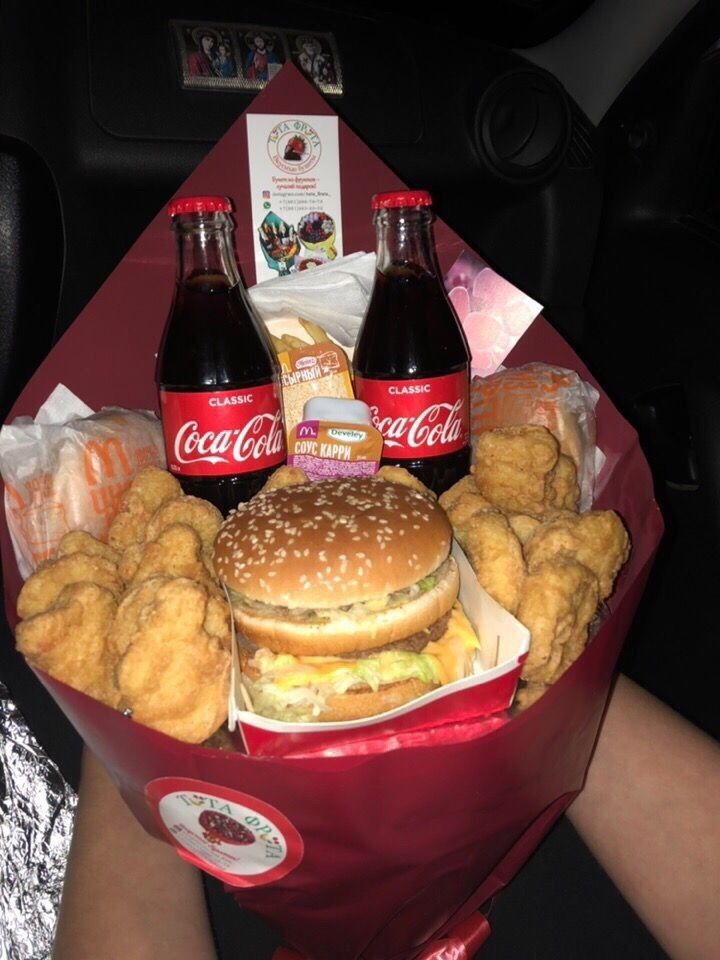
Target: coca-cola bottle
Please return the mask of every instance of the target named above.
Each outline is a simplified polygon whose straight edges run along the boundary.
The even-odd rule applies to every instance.
[[[373,291],[360,331],[353,362],[357,397],[371,406],[375,425],[384,437],[383,463],[405,467],[438,494],[469,472],[470,460],[469,403],[469,352],[465,336],[449,303],[435,263],[431,236],[432,200],[428,191],[400,191],[375,195],[372,200],[377,237],[377,262]]]
[[[174,299],[160,343],[156,372],[168,468],[179,479],[185,492],[211,501],[224,513],[254,495],[285,456],[278,363],[263,327],[250,306],[237,269],[231,239],[230,201],[223,197],[205,196],[174,199],[168,207],[177,241],[177,273]]]

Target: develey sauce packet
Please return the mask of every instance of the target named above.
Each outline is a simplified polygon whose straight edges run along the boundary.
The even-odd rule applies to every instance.
[[[310,481],[359,476],[370,476],[377,472],[382,451],[383,442],[381,434],[372,425],[334,420],[307,419],[302,421],[292,428],[289,435],[287,464],[303,470]]]

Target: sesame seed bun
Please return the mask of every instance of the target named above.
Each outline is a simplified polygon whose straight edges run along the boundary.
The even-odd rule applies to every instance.
[[[240,633],[253,645],[265,647],[277,653],[287,653],[297,656],[343,655],[373,650],[402,640],[430,628],[448,612],[457,598],[459,589],[459,574],[454,559],[450,558],[438,569],[436,586],[405,602],[379,611],[350,612],[315,622],[292,618],[277,609],[263,610],[238,602],[233,603],[234,620]]]
[[[218,577],[227,587],[241,640],[241,663],[256,710],[283,720],[299,709],[306,715],[312,700],[312,720],[345,721],[378,714],[411,701],[432,689],[440,681],[418,652],[443,632],[459,590],[459,572],[450,552],[452,531],[444,512],[431,497],[409,487],[381,479],[357,478],[276,488],[259,494],[232,514],[223,525],[215,541],[214,564]],[[308,666],[318,656],[322,662],[341,660],[348,663],[350,686],[341,677],[335,690],[320,668]],[[368,682],[363,670],[380,670],[380,663],[388,668],[376,685]],[[276,655],[290,655],[275,672],[271,662]]]
[[[403,485],[365,478],[291,486],[262,493],[237,509],[223,525],[215,541],[214,562],[218,576],[227,586],[250,600],[281,607],[334,609],[388,596],[406,588],[434,572],[449,555],[452,532],[444,511],[430,497]]]

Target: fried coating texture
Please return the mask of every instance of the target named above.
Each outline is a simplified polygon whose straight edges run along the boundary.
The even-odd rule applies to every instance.
[[[559,445],[547,428],[536,426],[518,426],[489,431],[478,436],[475,450],[476,458],[473,473],[479,492],[496,507],[504,512],[528,514],[541,517],[546,510],[546,492],[548,485],[548,476],[555,467],[559,458]]]
[[[118,657],[116,676],[121,696],[121,707],[132,711],[133,719],[179,740],[191,743],[200,743],[209,738],[226,719],[230,666],[230,631],[227,611],[221,620],[214,605],[221,602],[210,596],[202,584],[183,578],[154,577],[129,590],[120,605],[107,642]]]
[[[259,492],[260,493],[289,486],[304,484],[308,482],[307,475],[300,468],[284,465],[273,472],[268,479]]]
[[[119,553],[106,544],[98,540],[89,533],[79,530],[74,530],[65,534],[60,541],[57,551],[56,558],[78,553],[103,557],[117,565],[121,559]]]
[[[604,600],[611,594],[616,576],[629,556],[630,543],[627,531],[618,515],[612,511],[596,511],[580,515],[565,514],[542,525],[533,535],[524,548],[529,570],[533,571],[552,559],[575,560],[593,572],[599,583],[599,599]]]
[[[183,496],[165,502],[158,508],[149,521],[145,534],[145,542],[157,540],[162,532],[173,525],[182,524],[191,527],[199,537],[206,554],[211,555],[214,541],[223,519],[221,512],[212,504],[200,498],[192,496]]]
[[[114,659],[107,647],[107,637],[117,609],[116,597],[108,590],[93,583],[79,582],[66,585],[49,608],[24,620],[17,627],[16,634],[17,648],[32,665],[48,673],[55,678],[112,707],[118,707],[119,693],[114,678]]]
[[[450,506],[445,509],[451,525],[459,531],[463,528],[473,516],[486,511],[498,512],[477,490],[473,492],[466,492],[452,502]],[[455,534],[460,541],[460,533]]]
[[[207,567],[201,540],[196,530],[185,524],[176,523],[162,530],[156,539],[140,548],[132,547],[125,551],[121,563],[121,573],[128,577],[127,582],[131,587],[156,576],[183,577],[204,583],[208,588],[216,589]]]
[[[466,493],[479,495],[479,491],[473,475],[469,474],[462,478],[447,490],[442,493],[439,498],[439,502],[443,509],[448,513],[449,508]]]
[[[546,493],[545,497],[546,505],[552,508],[576,511],[579,503],[580,491],[577,479],[577,467],[571,458],[561,453],[555,466],[546,479]]]
[[[147,526],[153,514],[164,502],[183,496],[179,482],[169,473],[151,465],[139,471],[121,501],[119,509],[108,531],[108,544],[114,549],[121,552],[132,544],[143,542]]]
[[[133,579],[141,561],[145,548],[145,544],[132,544],[123,551],[118,566],[118,571],[121,578],[126,585]]]
[[[532,535],[541,525],[542,521],[538,520],[537,518],[522,514],[510,514],[507,518],[511,528],[522,545],[525,545]]]
[[[118,599],[122,591],[122,583],[114,563],[104,557],[89,555],[82,553],[73,553],[54,560],[44,562],[23,584],[17,600],[17,613],[22,620],[48,610],[55,602],[65,587],[72,583],[86,582],[106,588],[114,596]]]
[[[206,740],[202,744],[203,748],[213,749],[231,752],[235,752],[236,748],[231,735],[226,726],[222,726]]]
[[[405,486],[431,498],[436,500],[436,494],[427,487],[416,477],[403,467],[388,465],[383,465],[376,473],[372,479],[380,481],[394,483]]]
[[[523,683],[518,686],[513,703],[514,712],[519,713],[531,706],[545,693],[548,688],[548,684],[542,683]]]
[[[526,575],[525,563],[520,543],[512,531],[506,519],[496,511],[487,511],[471,516],[462,530],[461,542],[479,582],[490,595],[507,610],[513,614],[517,611]]]
[[[529,629],[531,636],[529,653],[521,672],[522,679],[538,683],[551,683],[559,674],[583,649],[587,638],[588,626],[595,613],[598,602],[598,580],[591,571],[581,564],[571,560],[554,560],[538,564],[526,578],[517,612],[517,618]]]

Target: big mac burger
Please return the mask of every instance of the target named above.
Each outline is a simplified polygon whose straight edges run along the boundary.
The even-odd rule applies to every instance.
[[[218,576],[228,589],[241,646],[243,679],[257,713],[270,717],[296,721],[342,721],[370,716],[397,707],[437,687],[470,674],[478,648],[477,639],[458,602],[459,577],[456,563],[450,555],[451,529],[443,511],[429,495],[399,484],[368,477],[270,489],[239,507],[222,526],[215,543],[214,562]]]

